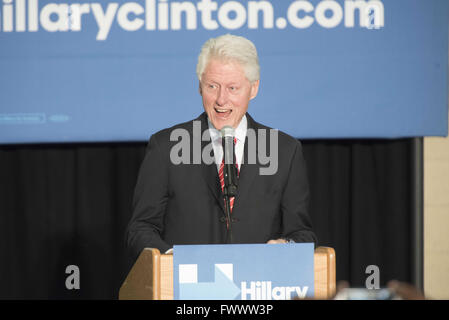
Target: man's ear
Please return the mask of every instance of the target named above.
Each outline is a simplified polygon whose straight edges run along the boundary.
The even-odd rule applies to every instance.
[[[255,81],[251,84],[250,101],[251,100],[257,96],[260,82],[260,80],[257,80]]]
[[[198,90],[199,88],[199,93],[202,97],[202,92],[201,83],[199,80],[199,85]]]

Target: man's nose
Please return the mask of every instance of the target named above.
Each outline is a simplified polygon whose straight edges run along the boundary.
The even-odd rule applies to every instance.
[[[217,98],[217,105],[222,106],[226,104],[227,100],[227,93],[225,89],[224,88],[220,88],[218,91]]]

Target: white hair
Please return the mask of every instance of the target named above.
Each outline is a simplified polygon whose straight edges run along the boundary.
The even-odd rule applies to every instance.
[[[252,83],[260,79],[260,70],[259,61],[255,45],[249,40],[243,37],[227,34],[216,38],[212,38],[205,42],[199,55],[196,71],[198,78],[201,81],[202,76],[211,58],[226,61],[237,61],[243,68],[247,79]]]

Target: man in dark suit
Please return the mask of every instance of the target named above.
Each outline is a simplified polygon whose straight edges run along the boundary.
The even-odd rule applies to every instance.
[[[247,111],[250,100],[256,97],[259,86],[259,66],[256,48],[253,43],[242,37],[226,35],[206,41],[198,59],[197,73],[199,80],[199,88],[205,112],[196,119],[158,132],[151,137],[139,175],[134,196],[134,212],[127,231],[127,243],[132,255],[136,258],[145,247],[157,248],[163,253],[176,244],[212,244],[229,243],[229,232],[232,231],[232,243],[263,243],[316,242],[307,210],[309,195],[305,163],[300,142],[282,132],[268,128],[254,121]],[[237,193],[230,203],[231,221],[227,221],[226,204],[223,197],[223,181],[218,178],[223,176],[223,152],[219,130],[228,125],[235,129],[235,158],[238,171],[238,186]],[[264,150],[270,150],[269,157]]]

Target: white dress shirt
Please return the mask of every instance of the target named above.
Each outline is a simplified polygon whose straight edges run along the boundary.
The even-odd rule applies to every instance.
[[[239,124],[235,130],[236,145],[235,146],[235,155],[239,170],[240,170],[243,157],[245,140],[247,132],[247,119],[245,114]],[[214,152],[215,160],[217,167],[218,172],[223,159],[223,154],[222,137],[220,131],[218,131],[208,119],[209,130],[213,148]]]

